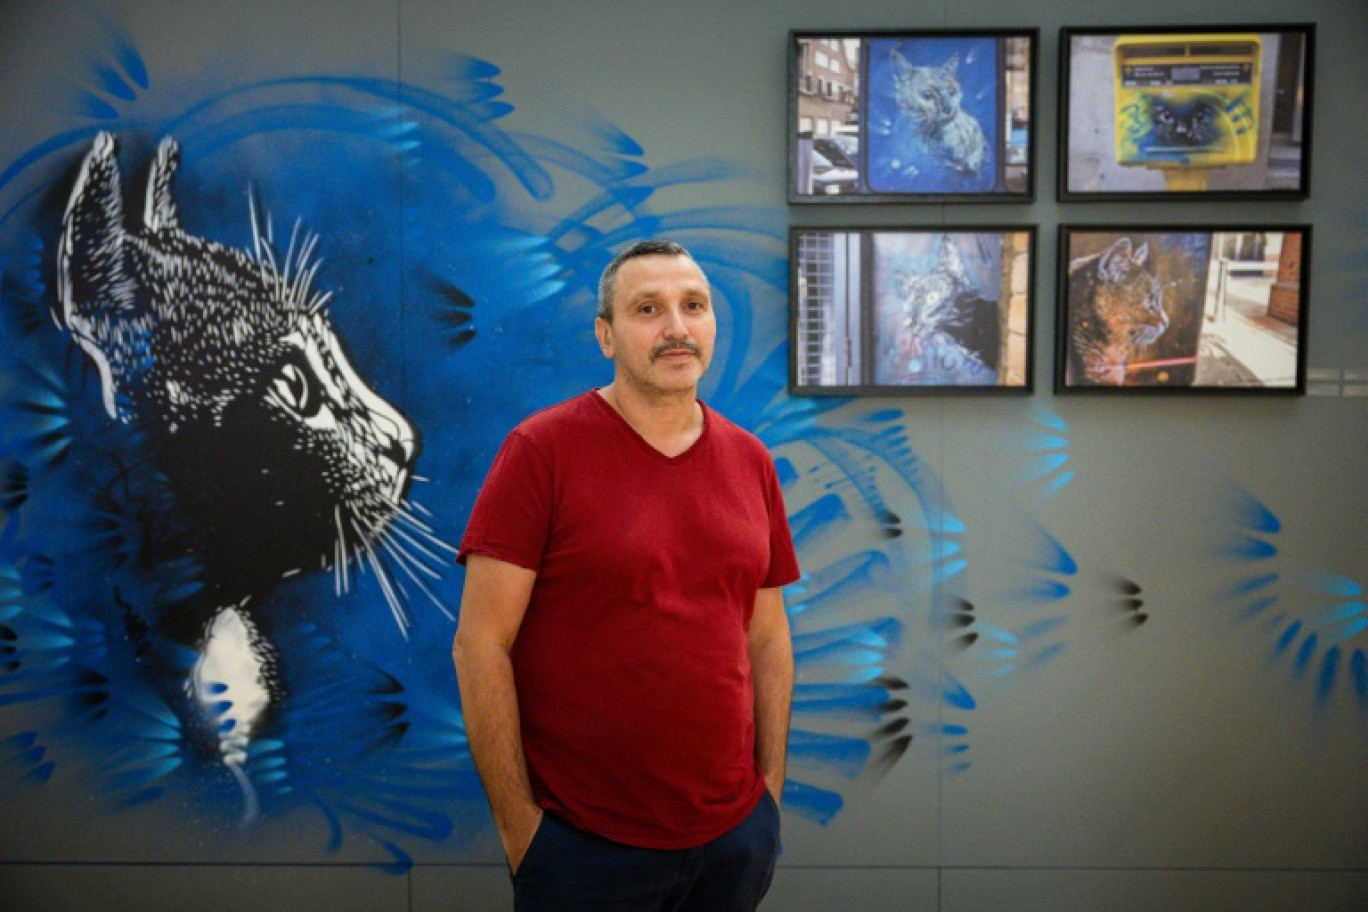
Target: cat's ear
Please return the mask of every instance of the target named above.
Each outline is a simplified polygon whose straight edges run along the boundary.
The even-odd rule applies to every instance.
[[[964,262],[957,245],[947,236],[943,236],[937,258],[940,268],[957,277],[964,277],[966,273]]]
[[[179,148],[175,140],[168,136],[161,141],[149,173],[144,209],[144,223],[149,231],[156,232],[179,228],[179,214],[171,190],[172,178],[180,160]]]
[[[957,71],[959,61],[958,56],[958,52],[956,52],[942,65],[942,69],[947,76],[954,76]]]
[[[126,235],[115,138],[103,131],[96,138],[79,171],[63,219],[63,232],[57,261],[57,286],[62,322],[99,370],[105,408],[112,417],[128,417],[120,401],[118,377],[126,377],[139,339],[147,335],[136,319],[137,302],[126,259]]]
[[[1125,278],[1132,255],[1132,243],[1128,237],[1121,237],[1111,244],[1102,254],[1099,260],[1098,269],[1099,277],[1108,282],[1118,282]]]
[[[1146,242],[1136,249],[1131,258],[1132,262],[1137,266],[1141,266],[1146,262],[1148,254],[1148,243]]]

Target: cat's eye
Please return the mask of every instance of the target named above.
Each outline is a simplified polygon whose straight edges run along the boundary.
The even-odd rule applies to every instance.
[[[281,367],[272,384],[272,391],[276,399],[306,420],[317,415],[322,405],[321,398],[307,369],[292,361],[286,361]]]

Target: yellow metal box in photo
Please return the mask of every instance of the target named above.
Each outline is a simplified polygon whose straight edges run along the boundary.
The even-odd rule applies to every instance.
[[[1121,35],[1114,45],[1115,142],[1117,162],[1123,165],[1170,169],[1199,168],[1249,164],[1255,161],[1258,139],[1261,39],[1255,34]]]

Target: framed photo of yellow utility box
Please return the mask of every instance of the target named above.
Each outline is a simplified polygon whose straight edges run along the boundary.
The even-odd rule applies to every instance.
[[[1308,195],[1314,32],[1312,23],[1153,28],[1061,29],[1061,93],[1059,191],[1060,200],[1174,198],[1301,198]]]

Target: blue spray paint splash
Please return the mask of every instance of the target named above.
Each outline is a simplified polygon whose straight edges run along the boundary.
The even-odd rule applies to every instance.
[[[1269,508],[1245,489],[1233,485],[1222,502],[1227,525],[1226,538],[1216,545],[1216,556],[1239,575],[1223,589],[1222,596],[1239,621],[1256,622],[1271,642],[1269,657],[1276,666],[1285,666],[1293,682],[1312,688],[1318,706],[1327,707],[1346,689],[1360,708],[1368,711],[1368,615],[1362,582],[1322,568],[1307,569],[1293,562],[1279,546],[1284,524]]]

